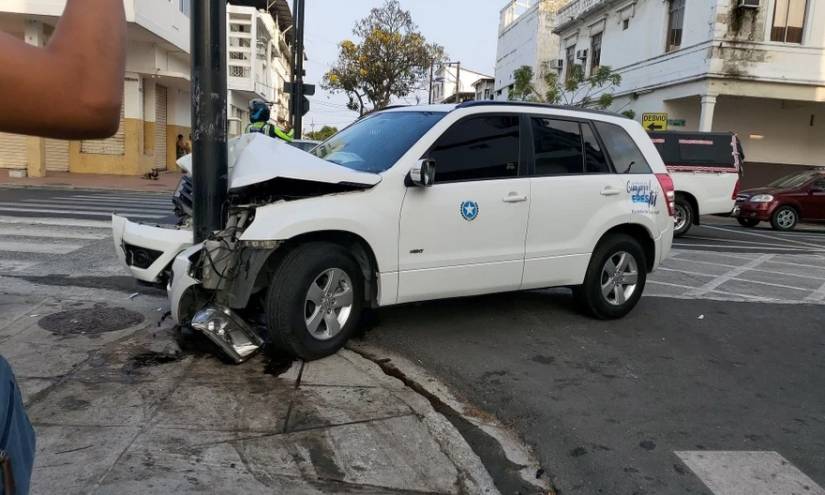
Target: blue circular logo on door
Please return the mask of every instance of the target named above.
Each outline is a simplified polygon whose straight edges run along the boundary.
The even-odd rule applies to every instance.
[[[471,201],[466,201],[461,203],[460,207],[460,211],[461,215],[464,219],[468,221],[472,221],[476,219],[479,213],[479,207],[477,202]]]

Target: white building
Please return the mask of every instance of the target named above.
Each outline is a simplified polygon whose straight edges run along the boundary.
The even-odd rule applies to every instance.
[[[481,79],[490,79],[493,77],[476,71],[468,69],[458,64],[445,64],[437,73],[433,80],[432,91],[432,99],[433,103],[453,103],[471,100],[475,98],[475,89],[473,85]]]
[[[761,0],[756,7],[741,6],[738,0],[574,0],[558,12],[555,30],[561,40],[559,57],[565,60],[565,72],[574,63],[583,65],[587,74],[600,64],[609,66],[623,77],[613,111],[633,110],[638,118],[649,112],[667,112],[671,130],[734,131],[742,137],[748,163],[774,164],[772,176],[789,168],[781,165],[825,165],[825,2],[818,0]]]
[[[36,138],[0,133],[0,169],[25,170],[29,176],[43,176],[47,171],[131,175],[141,175],[155,168],[163,170],[175,168],[177,135],[189,136],[191,120],[190,0],[123,0],[128,24],[128,39],[123,109],[120,128],[114,136],[106,140],[66,141]],[[292,17],[287,0],[233,0],[228,7],[227,18],[230,132],[248,123],[248,101],[256,96],[275,102],[272,118],[284,123],[288,118],[288,100],[283,91],[283,83],[291,78],[291,43],[289,33]],[[65,0],[2,0],[0,4],[0,29],[33,45],[45,46],[65,7]]]
[[[228,64],[228,114],[230,121],[229,129],[230,135],[238,135],[249,122],[248,106],[250,99],[261,98],[274,103],[272,119],[282,126],[286,126],[289,120],[289,94],[284,91],[284,84],[292,80],[292,51],[291,29],[293,18],[286,0],[274,1],[269,11],[258,9],[258,2],[236,2],[227,6]]]
[[[514,72],[524,66],[531,66],[535,75],[540,75],[544,69],[545,65],[554,66],[554,59],[558,59],[558,37],[553,34],[554,14],[568,0],[512,0],[500,11],[500,22],[498,32],[497,57],[495,71],[495,91],[497,100],[507,100],[510,89],[514,83]],[[538,77],[537,91],[544,92],[540,77]]]
[[[475,92],[474,100],[493,100],[495,96],[495,78],[481,78],[472,85]]]

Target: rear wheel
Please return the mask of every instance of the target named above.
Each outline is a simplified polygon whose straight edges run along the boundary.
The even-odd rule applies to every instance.
[[[742,218],[741,217],[736,219],[741,226],[748,227],[753,227],[757,226],[760,222],[760,221],[756,219],[752,219]]]
[[[628,235],[617,234],[604,239],[599,245],[593,255],[583,285],[574,289],[574,293],[580,304],[586,312],[599,319],[614,319],[623,317],[635,307],[641,297],[646,282],[647,264],[643,250],[638,241]]]
[[[330,243],[317,242],[299,246],[287,254],[274,275],[267,298],[267,321],[270,334],[275,347],[306,360],[319,359],[333,354],[343,347],[358,325],[363,306],[363,277],[359,266],[341,246]]]
[[[787,206],[778,207],[773,214],[771,219],[771,223],[774,230],[785,231],[789,231],[794,229],[798,222],[798,213],[793,207]]]
[[[692,228],[694,221],[694,212],[692,206],[688,200],[682,196],[677,196],[675,203],[675,216],[674,237],[680,237],[685,235]]]

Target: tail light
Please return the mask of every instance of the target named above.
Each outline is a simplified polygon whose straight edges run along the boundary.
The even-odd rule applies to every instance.
[[[738,179],[735,185],[732,195],[732,200],[736,200],[741,188],[741,179]]]
[[[671,217],[675,217],[675,189],[672,177],[666,173],[655,174],[665,195],[668,208],[668,212]]]

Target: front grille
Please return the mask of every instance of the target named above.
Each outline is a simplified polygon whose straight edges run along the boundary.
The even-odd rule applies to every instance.
[[[126,256],[126,262],[128,266],[133,266],[142,269],[148,269],[162,254],[163,252],[140,247],[125,243],[124,245],[124,249]]]
[[[193,187],[191,175],[184,175],[181,180],[173,196],[173,202],[175,206],[176,213],[180,216],[191,216],[193,207]]]

